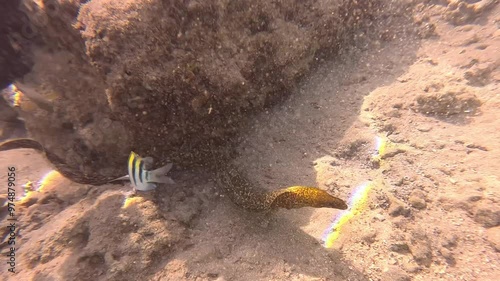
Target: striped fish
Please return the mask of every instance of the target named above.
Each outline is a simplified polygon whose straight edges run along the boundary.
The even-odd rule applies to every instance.
[[[170,170],[174,164],[170,163],[153,171],[146,170],[151,167],[153,163],[153,159],[150,157],[141,158],[139,155],[132,151],[130,154],[128,162],[128,170],[130,181],[135,191],[136,190],[147,191],[152,190],[156,188],[158,183],[174,184],[175,183],[171,178],[166,175]]]

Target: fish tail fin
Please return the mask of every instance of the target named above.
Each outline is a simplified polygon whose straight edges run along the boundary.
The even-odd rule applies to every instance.
[[[149,181],[151,182],[162,183],[171,184],[175,184],[175,182],[169,177],[165,175],[171,170],[171,169],[173,165],[172,163],[168,163],[168,164],[155,170],[149,172],[150,174]]]
[[[165,175],[172,169],[173,165],[173,163],[168,163],[168,164],[152,171],[150,172],[153,174],[158,174]]]

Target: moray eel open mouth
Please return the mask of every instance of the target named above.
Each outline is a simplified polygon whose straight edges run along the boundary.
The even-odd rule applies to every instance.
[[[239,171],[227,161],[217,161],[217,180],[218,184],[235,204],[245,209],[253,211],[264,211],[277,208],[283,208],[290,209],[306,207],[322,208],[324,207],[344,210],[348,207],[345,201],[331,195],[325,191],[315,187],[299,186],[294,186],[273,191],[268,191],[253,184]],[[98,174],[88,175],[80,172],[64,163],[64,161],[55,154],[46,150],[38,141],[31,139],[24,138],[22,139],[13,139],[0,143],[0,151],[4,151],[19,148],[30,148],[40,151],[64,177],[81,184],[101,185],[106,184],[118,177],[108,177]]]

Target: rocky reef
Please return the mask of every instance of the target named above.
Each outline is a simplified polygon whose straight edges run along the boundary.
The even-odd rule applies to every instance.
[[[71,165],[87,173],[96,172],[109,175],[123,173],[125,160],[130,150],[164,161],[169,159],[180,165],[204,164],[208,156],[199,152],[209,143],[224,144],[233,137],[245,119],[287,97],[309,69],[326,57],[331,57],[351,43],[360,31],[366,31],[388,16],[388,4],[377,0],[309,1],[227,1],[95,0],[87,1],[65,0],[20,1],[18,8],[27,18],[18,24],[21,31],[13,29],[9,32],[30,42],[19,47],[19,56],[28,59],[16,61],[22,69],[29,69],[29,73],[19,71],[2,80],[16,78],[16,84],[34,104],[19,111],[31,135]]]

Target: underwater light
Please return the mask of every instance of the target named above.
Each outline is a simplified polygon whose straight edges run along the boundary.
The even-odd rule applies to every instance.
[[[26,183],[21,186],[23,189],[20,196],[16,198],[16,200],[22,203],[23,202],[29,198],[30,193],[34,192],[35,191],[40,191],[44,188],[43,187],[49,184],[58,177],[61,176],[58,171],[52,170],[46,174],[38,181],[37,182],[33,182],[28,180]]]
[[[387,141],[386,139],[379,136],[377,136],[376,138],[375,136],[376,151],[373,156],[374,158],[378,158],[382,156],[385,152],[387,145]]]
[[[374,184],[373,182],[368,182],[362,184],[356,188],[349,198],[348,203],[349,208],[337,214],[331,225],[327,229],[323,235],[324,247],[331,248],[340,235],[342,227],[351,219],[358,214],[363,211],[365,207],[368,200],[368,196],[370,191]],[[380,161],[382,156],[385,152],[388,144],[386,139],[377,135],[375,138],[375,152],[371,157]]]
[[[23,95],[21,91],[13,84],[10,84],[8,88],[10,95],[7,98],[10,102],[12,106],[17,107],[19,107],[21,103],[22,95]]]
[[[324,247],[331,248],[333,244],[338,238],[340,234],[342,228],[348,221],[361,212],[365,209],[365,208],[369,193],[373,184],[370,182],[358,186],[348,200],[348,204],[349,208],[339,213],[334,220],[329,228],[325,232],[323,240],[324,242]]]
[[[145,200],[141,197],[137,196],[132,196],[129,194],[127,194],[124,199],[122,206],[122,209],[124,209],[128,208],[134,204],[137,204],[142,202]]]
[[[40,191],[54,181],[62,176],[59,172],[55,170],[52,170],[50,171],[42,177],[42,178],[38,183],[38,188],[34,190]]]
[[[30,192],[34,191],[36,187],[34,183],[32,181],[28,181],[20,187],[24,188],[23,189],[22,192],[18,193],[22,195],[16,196],[16,200],[20,201],[18,202],[23,202],[28,196]]]

